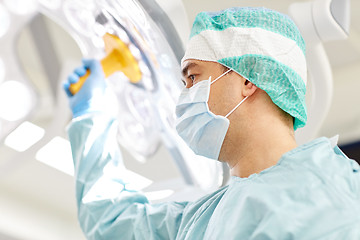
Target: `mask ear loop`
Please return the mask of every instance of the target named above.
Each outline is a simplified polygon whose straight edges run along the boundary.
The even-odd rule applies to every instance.
[[[233,70],[231,69],[228,70],[215,79],[214,81],[209,84],[212,84],[216,82],[216,81],[231,71]]]
[[[231,114],[245,101],[249,96],[246,96],[243,100],[232,109],[225,117],[225,118],[229,118],[227,117]]]

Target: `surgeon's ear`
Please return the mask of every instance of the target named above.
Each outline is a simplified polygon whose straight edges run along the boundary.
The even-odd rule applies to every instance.
[[[244,84],[243,93],[244,97],[249,96],[251,96],[256,91],[257,87],[251,82],[247,80],[245,80]]]

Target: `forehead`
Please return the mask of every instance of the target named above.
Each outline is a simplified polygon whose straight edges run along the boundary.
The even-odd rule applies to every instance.
[[[188,75],[187,74],[190,69],[197,67],[198,69],[201,63],[196,63],[201,61],[196,60],[187,60],[182,63],[182,71],[181,69],[182,76]]]
[[[184,61],[183,60],[181,67],[183,69],[190,66],[190,65],[194,66],[195,65],[200,65],[204,63],[201,63],[205,61],[202,61],[194,59],[189,59]]]
[[[182,64],[182,72],[184,72],[188,70],[190,68],[196,67],[205,68],[217,68],[222,66],[222,65],[216,62],[211,61],[207,61],[192,59],[187,59],[189,60],[185,60]]]

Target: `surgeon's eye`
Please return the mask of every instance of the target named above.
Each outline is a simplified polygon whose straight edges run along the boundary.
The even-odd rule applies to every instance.
[[[192,82],[196,81],[195,80],[195,75],[189,75],[188,78],[191,79]]]

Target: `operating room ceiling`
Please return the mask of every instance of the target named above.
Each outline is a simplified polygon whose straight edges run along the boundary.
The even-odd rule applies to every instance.
[[[0,216],[0,239],[26,239],[23,234],[38,236],[31,239],[49,239],[57,233],[60,239],[84,239],[76,222],[76,212],[72,177],[33,159],[36,152],[19,153],[5,146],[0,146]],[[334,79],[334,97],[329,113],[319,134],[329,137],[340,134],[340,143],[345,144],[356,141],[360,141],[360,110],[358,106],[360,102],[360,12],[360,0],[351,0],[351,30],[348,40],[331,42],[324,44],[332,67]],[[185,22],[188,28],[199,11],[215,11],[234,6],[263,6],[287,13],[288,6],[292,3],[301,1],[287,0],[258,1],[254,0],[229,0],[225,1],[211,0],[182,0],[188,16]],[[170,157],[169,153],[161,146],[159,153],[145,163],[138,162],[124,149],[124,156],[127,166],[155,181],[181,175],[172,161],[161,163],[161,174],[159,174],[158,167],[161,159]],[[46,83],[44,69],[38,64],[32,49],[24,47],[32,41],[31,33],[24,29],[18,45],[22,47],[22,60],[29,63],[25,68],[26,73],[36,79],[39,89],[46,89]],[[54,25],[52,21],[45,19],[46,24],[53,39],[60,58],[68,58],[79,59],[81,55],[80,51],[70,36],[64,33],[60,27]],[[46,125],[54,119],[51,114],[51,106],[44,100],[41,113],[33,120],[40,126]],[[162,6],[168,5],[171,10],[171,1],[161,1]],[[66,132],[63,128],[58,135],[66,139]],[[75,60],[66,68],[70,69],[79,63]],[[48,93],[44,90],[42,93],[46,99]],[[187,36],[181,35],[182,41],[186,40]],[[64,114],[69,114],[68,109],[64,109]],[[62,73],[64,78],[67,73]],[[170,14],[176,14],[175,10]]]

